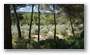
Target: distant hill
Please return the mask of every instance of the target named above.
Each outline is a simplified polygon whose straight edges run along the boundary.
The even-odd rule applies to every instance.
[[[31,12],[17,12],[17,14],[31,14]],[[43,13],[47,15],[52,15],[54,13]],[[34,12],[34,14],[38,14],[38,12]],[[10,13],[13,14],[15,13]]]

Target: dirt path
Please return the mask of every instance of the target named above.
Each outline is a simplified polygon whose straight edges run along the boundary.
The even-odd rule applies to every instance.
[[[40,40],[45,40],[49,38],[50,37],[46,36],[40,35]],[[38,41],[38,35],[32,35],[32,39],[33,37],[35,41]],[[56,36],[60,39],[64,39],[62,35],[60,35],[56,34]],[[47,35],[49,35],[54,34],[52,32],[48,32]]]

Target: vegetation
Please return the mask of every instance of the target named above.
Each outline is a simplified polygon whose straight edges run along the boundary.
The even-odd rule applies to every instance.
[[[84,5],[82,4],[53,4],[55,5],[49,4],[42,4],[36,5],[38,4],[33,4],[27,5],[23,4],[21,5],[17,5],[16,9],[17,11],[20,7],[21,8],[28,6],[31,7],[31,12],[16,12],[17,13],[17,17],[15,19],[15,11],[14,14],[12,11],[11,16],[11,20],[12,26],[11,24],[12,38],[12,47],[15,49],[40,49],[38,48],[43,49],[84,49]],[[18,26],[15,20],[18,20]],[[18,35],[20,35],[19,33],[21,30],[21,37]],[[35,11],[35,6],[37,11],[36,13]],[[13,9],[10,10],[13,11]],[[17,29],[21,28],[20,29],[20,30]],[[21,27],[18,27],[19,26]]]
[[[64,39],[59,39],[57,36],[57,40],[55,45],[54,40],[55,39],[51,38],[52,36],[54,35],[49,36],[50,38],[49,38],[45,40],[41,40],[40,43],[40,49],[84,49],[84,35],[83,37],[84,33],[82,30],[82,32],[74,37],[75,36],[68,36]],[[38,42],[35,42],[32,38],[31,44],[27,41],[29,40],[24,38],[20,39],[16,38],[18,39],[13,39],[13,48],[17,48],[21,49],[19,48],[25,49],[32,48],[30,49],[35,49],[36,48],[37,50],[38,46]],[[57,47],[56,45],[57,43]],[[56,46],[56,47],[55,48],[55,46]]]

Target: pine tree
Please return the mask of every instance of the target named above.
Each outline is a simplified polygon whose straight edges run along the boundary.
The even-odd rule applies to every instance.
[[[4,4],[4,49],[12,49],[12,40],[11,27],[11,23],[10,10],[10,4]]]

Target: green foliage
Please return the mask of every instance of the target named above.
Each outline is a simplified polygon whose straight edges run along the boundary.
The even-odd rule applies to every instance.
[[[22,49],[27,49],[26,45],[27,47],[27,41],[29,40],[22,38],[17,38],[15,42],[14,41],[15,45],[14,44],[13,48]]]
[[[48,33],[48,29],[44,27],[40,30],[40,32],[42,35]]]
[[[27,13],[20,12],[22,13],[17,13],[17,14],[20,24],[19,23],[21,30],[22,38],[19,39],[18,36],[17,28],[15,24],[16,23],[15,18],[13,13],[11,13],[12,29],[12,37],[13,35],[12,40],[13,48],[29,49],[29,48],[33,49],[37,48],[35,49],[39,48],[44,49],[83,49],[84,47],[84,33],[83,29],[84,30],[83,26],[84,16],[84,6],[79,4],[72,5],[70,4],[57,4],[56,7],[57,5],[59,9],[60,7],[59,11],[60,9],[60,13],[55,14],[56,16],[55,15],[56,21],[56,35],[62,35],[65,37],[63,39],[59,38],[58,38],[59,36],[56,38],[58,40],[54,41],[54,33],[53,35],[55,27],[54,20],[54,16],[51,10],[51,13],[45,13],[41,12],[40,15],[40,34],[43,38],[44,36],[48,38],[47,39],[41,40],[40,39],[40,43],[36,42],[35,42],[34,38],[36,38],[37,39],[36,37],[32,38],[34,37],[30,38],[32,39],[30,40],[27,38],[28,36],[30,26],[31,18],[31,13],[25,12]],[[38,22],[39,24],[38,20],[39,22],[38,17],[38,13],[36,12],[34,12],[33,15],[32,27],[30,31],[31,31],[31,36],[36,35],[38,35]],[[72,24],[74,29],[75,35],[76,36],[72,36],[72,32],[70,21],[69,18],[71,17]],[[48,4],[46,7],[45,5],[45,9],[49,9],[49,8]],[[68,35],[68,33],[71,34],[71,35]],[[55,8],[56,10],[58,9],[56,8]],[[40,45],[40,47],[37,46]]]
[[[78,28],[79,28],[80,31],[85,30],[82,28],[84,28],[83,24],[80,24]]]
[[[66,29],[67,31],[67,26],[65,25],[57,25],[57,32],[60,34],[65,36],[66,35],[67,35]]]
[[[37,48],[37,45],[38,43],[34,41],[31,39],[31,40],[23,38],[16,38],[16,40],[13,40],[13,48],[16,49],[32,49]]]
[[[42,49],[83,49],[84,47],[84,31],[80,32],[82,33],[75,35],[77,36],[68,36],[64,39],[61,39],[57,38],[56,43],[53,38],[50,38],[54,36],[52,35],[47,35],[51,37],[45,40],[43,40],[39,42],[41,50]],[[13,48],[18,49],[30,49],[28,48],[33,49],[37,49],[38,47],[38,43],[33,40],[33,39],[32,37],[31,42],[28,41],[30,40],[23,37],[24,38],[18,38],[17,36],[13,36],[12,42],[13,40],[12,44],[13,42]]]
[[[54,25],[54,19],[53,15],[48,13],[48,14],[45,15],[43,12],[40,16],[40,25],[41,23],[40,29],[40,33],[41,35],[45,35],[49,38],[48,39],[41,41],[40,42],[40,48],[47,48],[49,49],[58,47],[57,48],[63,49],[68,48],[66,49],[71,48],[71,49],[76,48],[76,49],[78,48],[82,48],[80,49],[84,48],[84,32],[81,30],[83,30],[83,26],[82,22],[83,20],[79,18],[83,18],[83,6],[79,5],[59,5],[62,7],[63,11],[67,12],[66,13],[56,14],[56,23],[57,21],[56,30],[56,34],[60,34],[61,35],[66,36],[66,39],[58,39],[55,43],[53,39],[54,35],[52,34],[48,34],[49,31],[53,33],[54,31],[55,26]],[[20,13],[17,15],[20,22],[20,25],[23,38],[22,39],[18,39],[17,34],[17,28],[14,26],[12,26],[12,31],[14,48],[38,48],[37,46],[39,45],[33,41],[30,42],[33,44],[28,43],[28,39],[25,38],[28,36],[30,21],[31,18],[30,17],[31,14],[27,13],[23,14],[25,13],[21,14]],[[34,13],[33,16],[33,18],[32,25],[33,23],[31,33],[33,35],[37,35],[38,33],[38,25],[37,27],[38,23],[38,15]],[[73,25],[74,31],[76,31],[80,34],[76,34],[76,36],[67,36],[67,32],[66,32],[67,30],[72,31],[70,25],[68,25],[69,23],[68,15],[70,15],[71,18],[74,18],[72,20],[74,24]],[[12,21],[12,25],[16,24],[15,23],[14,15],[12,13],[11,17]],[[65,14],[67,13],[69,12],[69,14]]]
[[[52,31],[53,33],[55,26],[54,25],[50,27],[50,31]]]
[[[44,46],[44,48],[49,49],[65,49],[70,48],[70,47],[67,41],[63,40],[64,39],[59,39],[55,42],[54,43],[54,39],[47,39],[44,41],[40,41],[40,44]],[[44,44],[43,45],[43,43],[44,43]]]
[[[36,26],[32,28],[32,31],[35,31],[35,33],[33,33],[37,35],[38,33],[38,26]]]
[[[69,48],[74,49],[84,49],[84,31],[81,32],[81,33],[75,36],[69,36],[67,39],[67,40],[70,44],[71,47]]]

